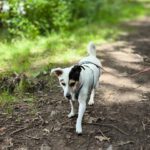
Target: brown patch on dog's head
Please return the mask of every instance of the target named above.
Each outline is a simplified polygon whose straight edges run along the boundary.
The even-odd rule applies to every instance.
[[[76,81],[71,79],[70,81],[69,79],[69,86],[72,87],[76,84]]]

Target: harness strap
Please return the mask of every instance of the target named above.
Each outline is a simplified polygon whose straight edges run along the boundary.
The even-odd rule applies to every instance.
[[[96,66],[96,67],[100,69],[102,67],[92,62],[88,61],[83,61],[85,62],[79,63],[79,65],[88,64],[92,64]]]
[[[89,61],[85,61],[81,63],[78,64],[81,65],[85,65],[81,67],[83,68],[82,69],[86,70],[85,69],[84,67],[88,67],[92,72],[93,78],[93,83],[91,87],[92,89],[94,86],[94,73],[92,69],[88,66],[85,64],[93,64],[94,65],[99,69],[102,67],[98,65]],[[83,86],[83,83],[76,92],[75,94],[75,98],[78,99],[79,94]]]
[[[75,98],[78,99],[79,94],[81,89],[82,89],[83,85],[83,83],[76,92],[75,94]]]
[[[93,81],[92,88],[94,87],[94,72],[93,71],[89,66],[85,65],[84,66],[89,68],[92,72],[93,77]]]

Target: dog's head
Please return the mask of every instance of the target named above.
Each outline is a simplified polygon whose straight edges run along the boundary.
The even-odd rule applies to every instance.
[[[79,89],[80,85],[80,74],[82,69],[85,69],[80,65],[75,65],[75,66],[68,68],[63,68],[65,69],[60,68],[56,68],[51,70],[51,74],[55,74],[58,77],[60,84],[64,91],[64,97],[66,97],[68,99],[72,99],[72,94],[76,92]]]

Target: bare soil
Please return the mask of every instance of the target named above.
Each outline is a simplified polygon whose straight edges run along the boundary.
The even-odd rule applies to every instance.
[[[69,113],[70,109],[69,103],[64,99],[62,91],[58,84],[57,80],[50,77],[44,77],[44,84],[47,85],[37,90],[39,91],[33,93],[34,103],[30,103],[30,98],[21,98],[22,102],[13,104],[11,113],[6,113],[5,107],[0,109],[0,149],[3,150],[149,150],[150,148],[150,71],[145,72],[132,77],[131,75],[145,68],[150,67],[150,18],[146,17],[145,19],[138,20],[130,22],[122,26],[127,30],[126,34],[120,36],[117,41],[109,44],[97,45],[98,56],[101,60],[104,68],[111,73],[105,72],[104,71],[100,80],[101,84],[96,93],[95,102],[94,106],[88,106],[84,117],[83,126],[83,134],[79,137],[75,132],[75,127],[76,117],[68,120],[67,115]],[[46,84],[48,80],[54,80],[50,86],[50,84]]]

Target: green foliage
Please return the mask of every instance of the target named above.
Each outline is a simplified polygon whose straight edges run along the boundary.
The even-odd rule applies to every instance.
[[[127,20],[140,15],[146,12],[147,11],[148,13],[148,9],[146,10],[143,5],[143,4],[137,1],[121,0],[114,0],[116,1],[110,0],[103,0],[105,1],[101,1],[100,4],[99,10],[97,16],[101,21],[103,23],[110,23],[108,24],[114,23],[112,24],[122,21]]]
[[[48,65],[49,62],[68,62],[68,60],[76,60],[80,58],[80,56],[84,54],[86,45],[90,41],[99,42],[103,42],[107,40],[114,39],[118,34],[120,32],[117,26],[117,22],[124,20],[137,16],[146,12],[146,10],[141,3],[135,1],[133,2],[126,0],[82,0],[74,1],[76,0],[27,0],[21,3],[24,7],[25,14],[18,11],[18,6],[20,6],[20,0],[9,0],[10,8],[9,12],[1,12],[0,16],[2,20],[3,26],[10,34],[14,36],[18,36],[22,37],[20,40],[16,39],[11,36],[7,36],[11,39],[11,42],[0,42],[0,56],[0,64],[4,70],[15,71],[18,73],[27,72],[32,72],[37,69],[32,68],[38,68],[39,70],[44,66]],[[22,38],[25,36],[29,37],[31,38]],[[2,32],[5,34],[8,32]],[[46,34],[46,36],[40,36]],[[35,40],[31,40],[32,37]],[[75,50],[78,49],[78,52]]]
[[[1,12],[0,14],[1,20],[3,24],[4,29],[6,29],[9,33],[10,38],[15,35],[16,36],[23,37],[21,36],[27,35],[33,37],[37,36],[38,34],[38,30],[28,19],[27,17],[26,19],[24,12],[21,13],[18,8],[22,6],[18,5],[23,3],[19,3],[19,0],[9,0],[8,2],[9,6],[9,10],[5,12]]]
[[[27,4],[26,5],[26,16],[32,24],[33,24],[37,27],[41,34],[45,33],[54,29],[57,30],[59,30],[63,28],[67,28],[68,24],[68,21],[70,17],[70,14],[68,6],[70,6],[65,2],[67,1],[59,0],[50,0],[52,1],[46,0],[36,0],[30,1],[28,0]]]
[[[0,101],[0,106],[5,104],[8,103],[6,104],[10,103],[8,104],[15,102],[15,97],[9,94],[9,92],[5,91],[2,93],[1,92]]]
[[[27,90],[29,87],[29,82],[26,76],[22,76],[21,80],[18,86],[17,87],[16,91],[18,91],[20,95],[27,91]]]
[[[25,48],[20,51],[17,51],[12,54],[12,58],[10,59],[13,59],[9,61],[12,62],[13,62],[13,67],[11,62],[11,64],[8,62],[12,69],[13,70],[15,70],[17,72],[24,72],[29,68],[30,64],[29,57],[30,59],[30,50]]]
[[[134,2],[127,0],[92,0],[94,1],[88,0],[77,0],[79,1],[73,0],[28,0],[24,1],[16,0],[9,0],[8,3],[10,7],[9,11],[1,12],[0,15],[3,25],[8,32],[12,35],[23,37],[24,36],[28,37],[33,38],[40,34],[40,35],[44,35],[52,31],[69,31],[80,26],[84,26],[92,22],[97,22],[101,24],[103,23],[108,24],[115,23],[123,19],[130,18],[136,15],[140,14],[145,10],[141,3],[134,1]]]
[[[69,10],[70,3],[64,0],[50,0],[52,1],[46,0],[27,0],[23,3],[18,0],[11,1],[11,0],[9,2],[10,9],[6,12],[1,12],[0,15],[3,25],[8,32],[12,35],[19,36],[24,36],[31,37],[31,38],[35,37],[39,34],[45,34],[53,30],[62,30],[67,29],[69,25],[69,21],[71,16],[70,9]],[[20,12],[19,9],[22,5],[23,9],[23,12]]]

